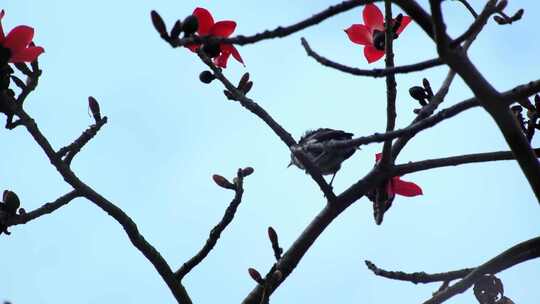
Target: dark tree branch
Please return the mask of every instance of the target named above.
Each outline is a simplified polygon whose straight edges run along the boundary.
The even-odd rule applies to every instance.
[[[385,56],[385,63],[386,69],[393,68],[394,66],[394,56],[393,49],[394,29],[391,7],[393,3],[389,0],[385,0]],[[387,121],[386,132],[394,131],[396,119],[396,95],[397,97],[395,75],[391,74],[386,76],[387,113]],[[392,140],[389,139],[384,142],[381,159],[379,165],[384,168],[388,167],[394,162],[391,154],[392,144]]]
[[[436,114],[412,123],[408,127],[385,133],[376,133],[372,135],[359,137],[350,140],[334,141],[325,145],[317,144],[306,145],[306,149],[321,149],[325,148],[332,149],[341,149],[360,146],[376,142],[382,142],[386,140],[401,137],[405,137],[410,138],[421,131],[431,127],[464,111],[480,105],[476,98],[470,98],[440,111]],[[536,80],[522,85],[517,86],[512,89],[502,93],[508,105],[514,100],[530,96],[540,91],[540,80]]]
[[[118,207],[95,191],[79,179],[66,163],[61,160],[54,150],[49,142],[41,132],[34,121],[23,109],[19,107],[16,112],[23,122],[27,130],[42,149],[52,164],[65,180],[70,185],[83,196],[94,203],[112,217],[123,227],[131,242],[152,264],[168,286],[178,303],[192,304],[191,300],[187,292],[181,283],[176,278],[172,270],[166,261],[161,255],[140,233],[137,226],[129,216]]]
[[[176,39],[169,42],[174,48],[191,44],[203,44],[210,41],[218,43],[222,43],[242,45],[250,44],[269,39],[285,37],[307,28],[315,25],[331,17],[359,6],[369,3],[376,2],[376,0],[348,0],[336,5],[331,6],[324,10],[304,20],[292,25],[284,27],[279,26],[273,30],[269,30],[250,36],[244,36],[240,35],[235,37],[227,38],[223,38],[208,36],[203,37],[195,36],[180,39]]]
[[[380,268],[370,261],[366,260],[365,263],[366,265],[375,275],[390,279],[410,282],[415,284],[422,283],[428,283],[450,281],[462,278],[469,274],[475,268],[468,268],[459,270],[440,273],[429,274],[424,272],[407,273],[400,271],[388,271]]]
[[[68,204],[74,199],[81,196],[75,189],[52,202],[46,203],[42,206],[30,212],[25,213],[14,216],[7,219],[6,224],[7,227],[16,225],[25,224],[42,216],[53,212],[63,206]]]
[[[432,14],[433,31],[435,35],[434,39],[436,43],[439,55],[443,55],[447,52],[449,39],[446,33],[446,25],[444,24],[444,20],[442,15],[441,4],[441,0],[429,0],[430,5]]]
[[[456,295],[465,291],[473,285],[479,279],[485,274],[494,274],[526,261],[540,257],[540,237],[537,237],[518,244],[509,249],[476,268],[461,280],[445,289],[437,293],[431,298],[423,303],[425,304],[439,304]]]
[[[98,132],[107,122],[107,117],[104,117],[100,120],[96,121],[96,123],[92,125],[87,129],[73,142],[69,145],[62,148],[57,152],[59,158],[65,157],[65,162],[70,166],[71,162],[76,155],[92,138],[96,136]]]
[[[376,78],[394,74],[409,73],[423,70],[442,65],[444,63],[439,59],[437,58],[424,61],[413,64],[388,68],[382,69],[377,69],[365,70],[347,66],[330,60],[320,55],[313,50],[305,38],[301,38],[301,42],[308,55],[313,58],[318,62],[323,65],[340,71],[346,73],[358,76],[367,76]]]
[[[291,135],[279,124],[260,106],[255,102],[247,97],[244,93],[236,87],[225,77],[220,69],[216,67],[208,57],[200,50],[198,54],[202,61],[211,69],[215,76],[225,87],[228,92],[244,107],[264,121],[274,132],[289,148],[304,166],[308,173],[318,185],[321,190],[330,203],[335,202],[335,194],[334,194],[331,186],[326,182],[317,166],[296,147],[297,143]]]
[[[415,172],[428,170],[431,169],[473,163],[480,163],[492,161],[511,160],[515,160],[514,154],[510,151],[496,151],[498,152],[477,153],[443,158],[433,159],[415,162],[410,162],[405,164],[397,165],[392,169],[393,175],[399,176]],[[540,156],[540,148],[534,150],[538,158]]]
[[[471,14],[475,19],[479,16],[478,15],[474,9],[468,2],[467,0],[455,0],[463,4],[466,8]]]
[[[450,47],[457,47],[463,42],[472,38],[479,33],[486,24],[492,14],[496,12],[499,8],[496,7],[496,0],[492,0],[487,2],[484,8],[481,13],[477,16],[475,20],[464,33],[457,38],[451,42]]]
[[[238,208],[242,200],[242,196],[244,191],[243,186],[243,180],[244,176],[241,169],[239,169],[235,181],[235,195],[233,199],[226,210],[224,215],[219,223],[212,229],[206,242],[202,249],[198,253],[183,264],[175,273],[178,280],[182,280],[187,274],[201,262],[204,260],[217,243],[217,242],[225,228],[231,223]]]

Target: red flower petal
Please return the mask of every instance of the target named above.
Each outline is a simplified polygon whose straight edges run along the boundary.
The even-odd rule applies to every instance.
[[[351,41],[354,43],[362,45],[369,45],[373,44],[372,37],[370,31],[365,25],[361,24],[354,24],[347,29],[345,31]]]
[[[380,59],[384,56],[384,51],[377,50],[374,46],[370,45],[368,45],[364,47],[364,55],[368,62],[369,63],[375,62],[376,61]]]
[[[384,31],[384,17],[382,13],[376,5],[372,4],[368,4],[364,6],[363,14],[363,18],[365,25],[369,28],[371,33],[375,29],[382,31]]]
[[[16,53],[20,50],[26,48],[32,40],[34,33],[34,29],[27,26],[22,25],[16,27],[9,32],[5,38],[5,41],[3,42],[3,46],[11,50],[12,54]]]
[[[2,43],[5,37],[5,36],[1,22],[5,14],[5,11],[3,10],[1,10],[0,15],[0,43]]]
[[[221,52],[221,53],[218,57],[214,59],[214,64],[215,62],[216,66],[223,68],[226,68],[228,60],[231,54],[230,52]]]
[[[194,10],[193,15],[197,16],[198,22],[198,28],[197,33],[202,36],[210,34],[209,33],[211,28],[214,24],[214,20],[210,12],[204,8],[198,7]]]
[[[228,53],[232,55],[236,60],[244,65],[245,65],[242,58],[241,58],[240,54],[236,48],[232,45],[228,44],[221,44],[220,47],[222,53]]]
[[[398,177],[394,177],[393,179],[392,177],[393,191],[397,194],[399,194],[404,196],[411,197],[423,194],[422,190],[419,186],[414,183],[405,181],[403,181]]]
[[[376,161],[376,162],[380,161],[380,160],[382,157],[382,153],[378,153],[375,155]]]
[[[38,56],[44,52],[44,49],[41,47],[30,47],[18,51],[12,54],[12,55],[9,61],[13,63],[32,62],[36,60]]]
[[[399,35],[412,20],[411,17],[407,16],[404,16],[401,23],[399,28],[397,29],[396,33]]]
[[[229,37],[234,31],[236,27],[236,22],[228,20],[224,20],[226,21],[220,21],[214,24],[211,28],[209,34],[211,35],[223,37]]]

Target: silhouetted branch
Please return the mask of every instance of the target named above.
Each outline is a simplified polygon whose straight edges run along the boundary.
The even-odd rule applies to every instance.
[[[314,165],[310,158],[306,157],[301,150],[296,148],[297,143],[291,135],[279,124],[260,106],[255,102],[247,97],[244,93],[231,83],[223,74],[221,69],[217,68],[207,56],[203,52],[199,50],[198,54],[202,61],[211,69],[215,76],[225,87],[229,94],[244,107],[264,121],[284,143],[288,146],[291,151],[302,163],[308,173],[318,185],[330,203],[335,202],[335,195],[333,192],[332,188],[323,177],[318,167]]]
[[[463,42],[478,34],[481,30],[486,24],[490,16],[499,10],[496,6],[496,1],[491,1],[487,2],[484,8],[481,13],[477,16],[475,20],[464,33],[457,38],[451,42],[450,46],[455,47],[459,45]]]
[[[29,212],[11,217],[8,218],[6,222],[6,226],[12,226],[16,225],[25,224],[44,215],[49,214],[72,201],[74,199],[81,196],[75,189],[52,202],[46,203],[42,206],[30,212]]]
[[[241,35],[229,38],[224,38],[208,36],[203,37],[195,36],[179,39],[174,39],[169,43],[174,47],[185,46],[189,44],[203,44],[209,42],[243,45],[250,44],[263,40],[277,38],[281,38],[315,25],[331,17],[354,8],[369,3],[376,1],[370,0],[348,0],[336,5],[331,6],[324,10],[302,21],[286,27],[279,26],[273,30],[269,30],[250,36],[245,36]]]
[[[380,268],[370,261],[366,260],[365,263],[366,265],[375,275],[394,280],[407,281],[415,284],[422,283],[428,283],[450,281],[462,278],[469,274],[475,268],[468,268],[459,270],[440,273],[429,274],[424,272],[407,273],[400,271],[388,271]]]
[[[234,183],[235,189],[235,195],[233,199],[226,210],[224,215],[219,223],[212,229],[206,242],[202,249],[198,253],[183,264],[175,273],[178,280],[182,280],[188,273],[207,257],[207,256],[217,243],[218,240],[221,234],[232,221],[237,209],[241,202],[244,189],[243,188],[243,180],[244,176],[242,169],[238,169],[237,176]]]
[[[437,293],[431,298],[423,303],[426,304],[439,304],[456,295],[465,291],[473,285],[479,279],[485,274],[494,274],[526,261],[540,257],[540,237],[534,238],[516,245],[474,269],[461,280],[445,289]]]
[[[466,8],[471,14],[475,19],[476,17],[477,19],[478,15],[474,9],[468,2],[467,0],[456,0],[463,4]]]
[[[443,158],[433,159],[415,162],[410,162],[405,164],[397,165],[392,169],[394,175],[404,175],[410,173],[443,167],[454,166],[472,163],[479,163],[492,161],[511,160],[515,160],[514,154],[510,151],[496,151],[498,152],[477,153]],[[534,150],[538,158],[540,156],[540,148]]]
[[[358,76],[382,77],[393,74],[409,73],[423,70],[442,65],[444,63],[439,59],[437,58],[424,61],[409,65],[400,66],[382,69],[377,69],[367,70],[351,67],[335,62],[320,55],[313,50],[305,38],[301,38],[301,42],[308,55],[313,58],[318,62],[323,65],[340,71],[346,73]]]
[[[69,165],[78,152],[94,137],[96,136],[98,132],[107,122],[107,117],[103,117],[103,118],[97,121],[87,129],[75,140],[71,144],[60,149],[57,153],[59,158],[65,157],[65,162]]]

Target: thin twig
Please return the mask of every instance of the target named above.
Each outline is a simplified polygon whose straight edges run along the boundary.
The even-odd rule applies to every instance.
[[[431,298],[422,304],[437,304],[442,303],[453,296],[465,291],[473,285],[480,278],[486,273],[494,274],[526,261],[540,257],[540,236],[518,244],[509,249],[476,268],[460,281],[437,293]]]
[[[455,0],[463,4],[466,8],[471,14],[475,19],[476,17],[477,19],[478,15],[474,9],[468,2],[467,0]]]
[[[289,148],[304,166],[308,173],[318,185],[322,192],[323,192],[329,203],[333,203],[336,197],[330,185],[326,182],[317,166],[296,147],[297,143],[291,135],[278,123],[260,106],[255,102],[246,96],[243,92],[233,85],[203,52],[199,50],[198,54],[201,59],[212,71],[216,77],[242,106],[263,120],[274,132]]]
[[[7,227],[16,225],[25,224],[42,216],[53,212],[61,207],[66,205],[76,198],[81,196],[76,190],[72,190],[74,191],[69,192],[55,200],[56,201],[46,203],[40,207],[30,212],[25,213],[10,217],[7,219],[6,224]]]
[[[210,42],[243,45],[255,43],[265,39],[281,38],[290,35],[307,28],[315,25],[329,18],[354,8],[368,3],[375,2],[374,0],[348,0],[336,5],[331,6],[324,10],[304,20],[289,26],[279,26],[273,30],[269,30],[250,36],[244,36],[240,35],[235,37],[228,38],[224,38],[209,36],[200,37],[198,36],[194,36],[170,41],[170,44],[174,47],[179,47],[191,44],[202,44]]]
[[[358,76],[367,76],[376,78],[378,77],[382,77],[393,74],[397,74],[415,72],[423,70],[442,65],[444,63],[438,58],[427,60],[413,64],[381,69],[374,69],[368,70],[351,67],[335,62],[320,55],[312,49],[305,38],[301,38],[301,42],[308,55],[313,58],[318,62],[323,65],[340,71],[346,73]]]
[[[481,163],[493,161],[510,160],[516,160],[515,155],[510,151],[498,151],[496,152],[492,152],[469,154],[435,159],[431,159],[422,161],[405,163],[406,164],[397,165],[392,169],[393,175],[399,175],[399,176],[414,172],[423,171],[430,169],[474,163]],[[540,157],[540,147],[534,150],[537,157]]]
[[[197,254],[184,263],[175,273],[178,280],[182,280],[188,273],[207,257],[207,256],[217,243],[217,242],[225,228],[231,223],[242,200],[242,196],[244,191],[243,186],[243,178],[242,169],[238,169],[235,185],[235,196],[227,208],[221,220],[210,232],[209,237],[204,245]]]
[[[390,279],[410,282],[415,284],[422,283],[424,284],[429,283],[445,281],[450,281],[462,278],[469,274],[475,268],[467,268],[459,270],[440,273],[429,274],[425,272],[421,272],[407,273],[400,271],[388,271],[380,268],[370,261],[366,260],[365,263],[366,265],[375,275]]]
[[[489,0],[486,4],[480,15],[477,16],[475,20],[464,33],[450,43],[450,47],[457,47],[463,42],[473,37],[473,35],[477,35],[481,29],[485,26],[491,15],[497,11],[497,7],[496,6],[497,0]]]
[[[96,136],[98,132],[107,122],[107,117],[103,117],[103,118],[92,125],[87,129],[76,139],[69,145],[62,148],[57,152],[58,157],[65,157],[65,162],[69,165],[78,152],[94,137]]]
[[[394,32],[394,27],[391,8],[392,2],[389,0],[385,0],[385,65],[387,69],[394,67],[393,38]],[[396,98],[397,94],[396,89],[396,82],[394,74],[386,75],[387,114],[387,121],[386,132],[394,131],[396,119]],[[388,167],[393,163],[392,152],[392,140],[390,138],[384,142],[381,159],[379,165],[384,168]]]

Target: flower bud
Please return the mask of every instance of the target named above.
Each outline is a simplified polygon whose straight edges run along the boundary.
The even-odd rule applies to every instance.
[[[178,39],[182,31],[182,22],[179,20],[177,20],[174,25],[172,29],[171,30],[170,37],[173,39]]]
[[[15,215],[20,205],[20,201],[18,197],[14,192],[7,190],[6,189],[3,193],[3,200],[6,207],[6,211],[11,215]]]
[[[99,104],[95,98],[91,96],[88,97],[88,102],[90,110],[96,122],[101,120],[100,108]]]
[[[272,226],[268,227],[268,236],[272,244],[277,244],[278,242],[278,236],[275,230],[274,230]]]
[[[185,36],[189,36],[193,34],[198,30],[199,24],[197,17],[193,15],[188,15],[190,16],[186,17],[182,23],[183,23],[183,28],[182,28],[185,34]]]
[[[422,100],[424,100],[426,97],[426,93],[424,88],[419,86],[414,86],[409,89],[409,93],[412,98],[419,101]]]
[[[154,10],[152,10],[151,13],[151,19],[154,27],[158,33],[162,36],[167,36],[167,33],[166,26],[163,20],[159,14]]]
[[[252,279],[258,283],[261,284],[265,283],[264,282],[260,274],[256,269],[252,268],[248,268],[248,272]]]
[[[201,72],[199,76],[200,81],[206,84],[208,84],[210,83],[216,78],[214,74],[210,71],[206,70],[206,71]]]
[[[243,168],[241,171],[242,176],[245,177],[251,175],[254,171],[255,170],[251,167],[245,167],[247,168]]]
[[[248,72],[246,72],[241,78],[237,87],[238,89],[243,91],[243,89],[249,80],[250,76]]]
[[[212,177],[215,183],[219,186],[226,189],[230,189],[234,190],[236,189],[235,185],[230,182],[224,177],[220,175],[214,174]]]

